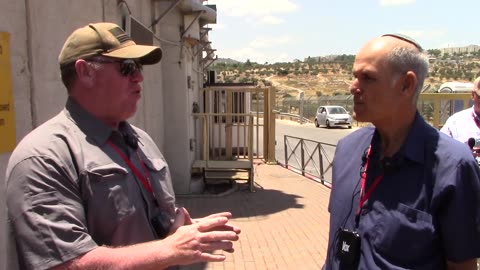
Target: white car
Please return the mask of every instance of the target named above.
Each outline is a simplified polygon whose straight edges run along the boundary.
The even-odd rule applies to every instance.
[[[352,117],[344,107],[340,106],[320,106],[317,110],[315,121],[315,126],[318,127],[322,124],[328,128],[335,126],[345,126],[352,129]]]

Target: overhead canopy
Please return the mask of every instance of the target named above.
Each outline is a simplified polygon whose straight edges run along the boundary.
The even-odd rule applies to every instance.
[[[204,5],[198,2],[198,0],[183,0],[179,5],[180,10],[188,14],[190,13],[201,12],[201,14],[199,18],[200,22],[201,27],[202,26],[206,24],[215,24],[217,18],[216,5]]]

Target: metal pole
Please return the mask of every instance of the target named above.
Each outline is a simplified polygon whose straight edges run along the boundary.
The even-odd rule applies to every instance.
[[[302,138],[300,142],[301,144],[301,161],[302,175],[305,176],[305,166],[304,149],[304,141]]]
[[[288,161],[287,146],[287,135],[284,135],[284,147],[285,163],[285,167],[288,168]]]
[[[303,91],[299,93],[300,97],[300,101],[299,112],[300,120],[300,124],[303,124],[303,118],[304,102],[304,93]]]
[[[324,181],[324,173],[323,160],[323,156],[321,152],[322,148],[322,147],[321,143],[318,143],[318,147],[319,147],[318,151],[319,155],[320,175],[321,182],[323,185]]]

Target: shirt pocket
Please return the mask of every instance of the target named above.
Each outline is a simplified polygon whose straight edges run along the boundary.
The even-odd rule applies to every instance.
[[[175,200],[173,187],[172,185],[170,173],[168,169],[168,166],[164,159],[160,158],[151,158],[144,160],[145,165],[150,175],[150,183],[154,192],[161,209],[165,212],[167,212],[170,216],[174,216],[175,210]]]
[[[418,210],[398,202],[396,208],[388,209],[385,208],[379,211],[378,206],[374,205],[374,209],[380,212],[379,222],[376,227],[376,234],[373,243],[376,248],[385,258],[389,259],[398,260],[404,262],[414,262],[430,256],[435,250],[435,237],[436,239],[435,229],[432,222],[432,217],[429,213]]]
[[[91,169],[86,172],[85,180],[85,184],[88,190],[85,195],[87,203],[87,217],[89,228],[103,236],[114,231],[116,226],[124,219],[133,216],[136,211],[135,202],[142,201],[142,199],[135,179],[129,175],[127,170],[117,164],[109,164]]]
[[[145,158],[144,162],[146,166],[150,171],[157,172],[162,171],[163,169],[167,167],[167,164],[163,159],[159,158],[151,158],[149,159]]]

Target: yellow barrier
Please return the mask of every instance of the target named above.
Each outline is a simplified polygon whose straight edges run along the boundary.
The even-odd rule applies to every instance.
[[[467,108],[470,106],[471,98],[471,93],[422,93],[419,97],[417,104],[417,108],[427,122],[428,121],[433,127],[440,128],[444,124],[448,117],[454,113]]]
[[[0,32],[0,153],[10,152],[14,149],[16,142],[15,124],[14,101],[12,87],[12,82],[9,47],[10,34],[6,32]]]

